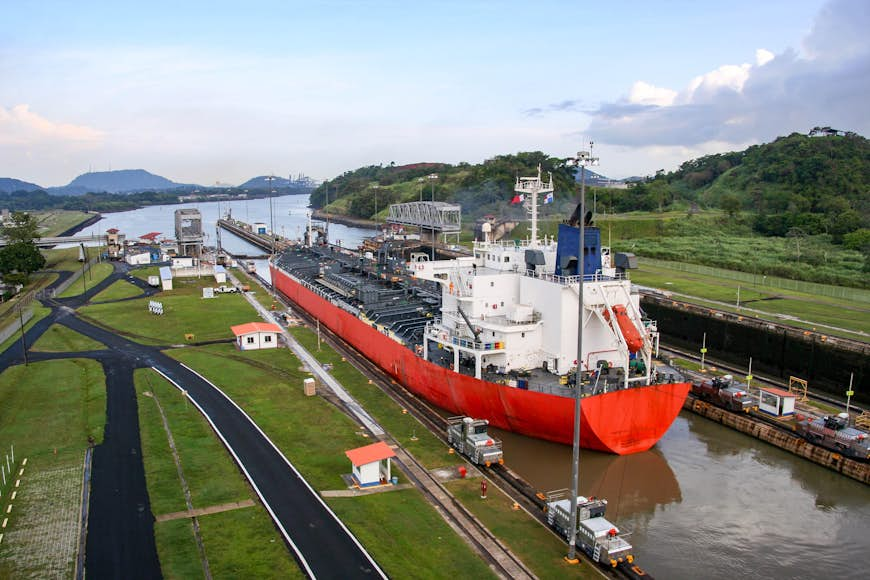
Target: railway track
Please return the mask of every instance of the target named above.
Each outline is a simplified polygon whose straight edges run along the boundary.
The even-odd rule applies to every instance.
[[[807,390],[807,398],[830,405],[845,410],[845,401],[829,394],[824,394]],[[746,369],[736,367],[720,361],[706,357],[704,363],[720,369],[733,373],[737,377],[745,375]],[[695,362],[700,362],[700,356],[690,352],[668,345],[662,345],[660,352],[671,353],[679,357]],[[788,390],[789,386],[787,382],[774,378],[762,378],[753,376],[754,381],[770,386]],[[857,413],[865,412],[865,408],[850,403],[850,411]],[[691,376],[699,379],[704,377],[704,375],[690,371]]]

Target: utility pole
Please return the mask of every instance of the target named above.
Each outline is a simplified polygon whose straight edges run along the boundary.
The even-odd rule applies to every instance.
[[[434,201],[435,203],[434,186],[434,182],[439,178],[438,174],[432,173],[426,177],[430,180],[431,192],[431,200],[433,204],[432,208],[432,212],[435,213]],[[431,225],[432,247],[432,260],[435,261],[436,255],[436,239],[435,226],[434,221]],[[430,214],[430,218],[432,217]]]
[[[850,378],[849,387],[846,393],[847,396],[846,409],[845,411],[848,416],[850,407],[850,400],[854,393],[852,386],[853,384],[854,373],[850,373]]]
[[[269,194],[268,198],[269,202],[270,218],[270,226],[271,248],[271,252],[273,256],[275,253],[275,232],[274,227],[273,204],[272,200],[274,191],[272,187],[272,182],[274,179],[274,175],[270,175],[266,178],[269,183]]]
[[[706,344],[706,332],[703,332],[702,347],[700,350],[701,356],[700,365],[700,369],[702,372],[705,371],[705,356],[707,351]]]
[[[598,164],[598,158],[593,157],[591,153],[593,143],[590,142],[589,151],[579,151],[574,161],[581,169],[580,213],[581,217],[579,231],[578,296],[577,351],[577,362],[574,398],[574,412],[572,468],[572,480],[570,504],[571,521],[568,552],[565,560],[570,563],[575,563],[579,561],[576,556],[577,514],[577,498],[579,491],[579,462],[582,377],[583,349],[584,287],[585,265],[584,253],[585,245],[585,166]]]

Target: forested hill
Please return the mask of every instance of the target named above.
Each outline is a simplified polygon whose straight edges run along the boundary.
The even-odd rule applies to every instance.
[[[844,236],[870,226],[870,142],[859,134],[841,133],[822,136],[811,136],[795,133],[769,143],[753,146],[743,151],[710,155],[685,162],[676,172],[662,173],[635,186],[630,197],[622,197],[616,210],[645,209],[650,210],[686,202],[697,204],[701,207],[718,207],[733,215],[740,211],[753,212],[753,228],[761,234],[783,236],[795,230],[807,235],[829,234],[836,243],[842,241]]]
[[[576,193],[574,178],[574,168],[561,159],[549,156],[541,152],[525,152],[512,155],[501,155],[474,165],[463,163],[455,165],[436,163],[422,163],[400,166],[369,166],[347,172],[320,185],[311,196],[312,207],[321,208],[328,203],[330,212],[351,216],[374,219],[386,215],[389,204],[424,200],[447,201],[462,204],[463,216],[477,216],[486,214],[523,216],[523,210],[520,204],[511,205],[516,177],[535,175],[540,164],[547,180],[547,172],[551,172],[555,183],[556,203],[545,206],[546,211],[573,211]]]

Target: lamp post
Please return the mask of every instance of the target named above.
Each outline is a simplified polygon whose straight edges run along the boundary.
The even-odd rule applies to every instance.
[[[434,189],[434,182],[439,178],[438,174],[432,173],[427,176],[430,182],[431,196],[431,200],[433,203],[432,212],[434,213],[435,210],[434,205],[435,200]],[[436,237],[434,219],[431,225],[432,249],[432,260],[435,261],[436,253]]]
[[[565,559],[570,563],[576,563],[577,505],[577,499],[579,484],[579,452],[582,380],[583,346],[584,284],[585,264],[585,168],[590,165],[598,165],[598,158],[591,156],[592,141],[588,151],[580,151],[572,161],[581,168],[580,214],[578,262],[578,317],[577,360],[575,387],[572,468],[572,482],[570,504],[571,521],[568,553]]]
[[[269,200],[270,222],[271,252],[274,256],[275,250],[275,236],[274,227],[273,204],[272,200],[274,191],[272,188],[272,182],[274,179],[274,175],[269,175],[266,179],[269,183]]]

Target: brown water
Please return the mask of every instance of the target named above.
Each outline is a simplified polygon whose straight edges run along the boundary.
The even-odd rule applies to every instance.
[[[863,578],[870,569],[870,488],[769,445],[698,416],[683,411],[661,441],[649,452],[622,457],[581,450],[580,493],[608,499],[607,517],[624,532],[628,531],[639,564],[657,578]],[[541,491],[571,487],[571,448],[493,429],[504,442],[506,464]]]

